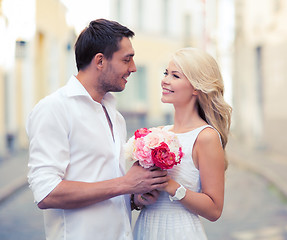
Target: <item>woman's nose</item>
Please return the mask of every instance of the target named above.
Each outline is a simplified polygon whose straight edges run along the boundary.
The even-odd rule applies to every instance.
[[[162,84],[169,84],[170,82],[170,80],[168,76],[165,76],[162,80]]]

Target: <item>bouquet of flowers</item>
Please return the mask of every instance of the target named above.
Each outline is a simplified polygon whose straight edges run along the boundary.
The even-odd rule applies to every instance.
[[[177,137],[174,133],[157,128],[149,128],[151,129],[143,128],[139,128],[134,134],[128,141],[125,146],[125,152],[126,158],[136,161],[138,160],[140,165],[145,168],[148,168],[154,165],[163,169],[170,169],[175,165],[179,164],[183,155],[182,148]]]

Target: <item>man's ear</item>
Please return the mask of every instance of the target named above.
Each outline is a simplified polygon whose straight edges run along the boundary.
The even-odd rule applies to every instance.
[[[93,59],[94,64],[98,67],[96,68],[102,68],[103,66],[104,59],[104,55],[101,53],[99,53],[95,55]]]

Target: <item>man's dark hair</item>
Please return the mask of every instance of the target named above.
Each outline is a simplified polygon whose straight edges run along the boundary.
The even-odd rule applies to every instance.
[[[75,44],[75,53],[77,68],[78,70],[82,70],[89,65],[93,57],[98,53],[103,53],[106,59],[111,59],[113,55],[119,48],[119,43],[122,39],[124,37],[132,38],[135,35],[133,31],[115,21],[112,21],[104,19],[98,19],[90,22],[89,26],[84,29],[79,36]]]

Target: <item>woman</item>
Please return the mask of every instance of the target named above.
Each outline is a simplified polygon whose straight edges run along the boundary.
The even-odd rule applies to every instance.
[[[207,239],[203,228],[199,219],[199,215],[211,221],[216,221],[222,213],[224,198],[224,177],[227,164],[225,160],[225,150],[230,126],[231,114],[231,108],[223,99],[224,88],[223,81],[216,61],[208,54],[201,50],[192,48],[185,48],[177,51],[173,56],[165,72],[162,82],[162,102],[173,104],[175,110],[174,117],[174,125],[166,126],[162,129],[176,133],[183,147],[184,156],[180,164],[167,171],[171,178],[166,188],[160,190],[159,198],[155,204],[147,205],[150,194],[136,195],[134,201],[138,207],[146,205],[142,210],[137,220],[134,231],[134,238],[148,240],[154,239],[161,240],[189,239],[196,240]]]

